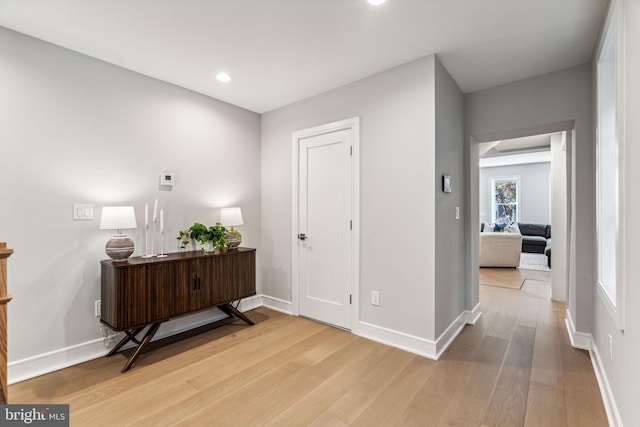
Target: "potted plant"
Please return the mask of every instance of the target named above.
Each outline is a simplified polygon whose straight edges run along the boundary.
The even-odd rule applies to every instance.
[[[202,250],[205,252],[211,252],[217,249],[225,249],[229,243],[226,238],[227,230],[222,224],[216,222],[216,225],[209,227],[199,223],[194,223],[192,226],[185,230],[179,232],[179,236],[177,238],[180,242],[180,248],[185,249],[190,243],[194,245],[194,251],[195,249],[195,243],[198,242],[202,245]]]

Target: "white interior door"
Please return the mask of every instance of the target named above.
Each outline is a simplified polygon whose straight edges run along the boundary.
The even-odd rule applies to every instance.
[[[350,305],[351,285],[351,244],[351,199],[352,159],[351,161],[352,129],[347,129],[301,139],[299,143],[299,199],[298,226],[299,294],[300,314],[324,322],[347,329],[351,327],[351,309]]]

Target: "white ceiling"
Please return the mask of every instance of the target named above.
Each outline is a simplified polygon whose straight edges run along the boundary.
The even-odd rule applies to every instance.
[[[550,151],[551,137],[554,133],[549,133],[505,140],[491,142],[482,144],[487,149],[482,154],[482,158],[505,156],[513,154],[520,154],[528,152]]]
[[[389,0],[378,7],[361,0],[0,0],[0,25],[164,81],[261,113],[280,107],[430,54],[437,53],[443,64],[465,93],[581,64],[590,61],[608,0]],[[232,75],[233,81],[224,85],[212,77],[222,69]]]

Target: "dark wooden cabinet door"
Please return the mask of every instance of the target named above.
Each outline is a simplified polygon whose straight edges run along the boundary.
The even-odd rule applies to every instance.
[[[213,282],[215,281],[212,258],[203,258],[192,261],[193,275],[197,284],[197,289],[192,293],[191,300],[191,310],[195,311],[212,306],[212,294]]]
[[[147,266],[148,270],[150,293],[151,296],[150,301],[151,306],[149,308],[151,316],[152,322],[169,319],[175,315],[174,305],[169,302],[175,301],[176,263],[166,263],[155,266]]]
[[[232,256],[227,256],[216,258],[216,271],[217,283],[224,285],[216,288],[216,292],[217,299],[215,301],[216,304],[224,303],[241,299],[255,294],[255,252],[245,252],[241,253],[237,253]]]
[[[178,315],[195,311],[212,306],[212,284],[215,280],[213,271],[213,261],[209,258],[202,258],[184,262],[178,263],[176,270],[176,280],[175,313]]]
[[[116,328],[128,328],[169,319],[175,315],[172,304],[167,306],[166,302],[174,299],[175,268],[173,264],[155,266],[137,266],[129,268],[112,269],[111,274],[113,291],[112,298],[102,296],[103,306],[103,319],[108,318],[111,325]]]
[[[120,289],[118,293],[120,298],[119,305],[127,308],[123,313],[125,317],[124,324],[133,325],[143,325],[148,323],[151,316],[151,305],[149,301],[151,298],[151,289],[148,276],[148,269],[145,265],[128,269],[124,274],[126,275],[125,280],[119,281],[118,285]]]

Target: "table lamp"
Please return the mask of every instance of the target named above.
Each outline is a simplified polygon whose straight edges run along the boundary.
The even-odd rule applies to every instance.
[[[137,228],[134,206],[125,206],[109,207],[105,206],[102,210],[100,224],[99,228],[117,230],[117,233],[107,243],[105,247],[106,254],[116,262],[125,262],[130,255],[134,252],[135,248],[134,242],[121,231],[125,229],[133,229]]]
[[[235,230],[234,226],[243,225],[243,219],[241,209],[238,207],[232,207],[228,208],[221,208],[220,220],[221,224],[226,227],[228,226],[230,227],[225,237],[229,242],[229,249],[236,249],[241,242],[242,238],[241,234],[236,230]]]

